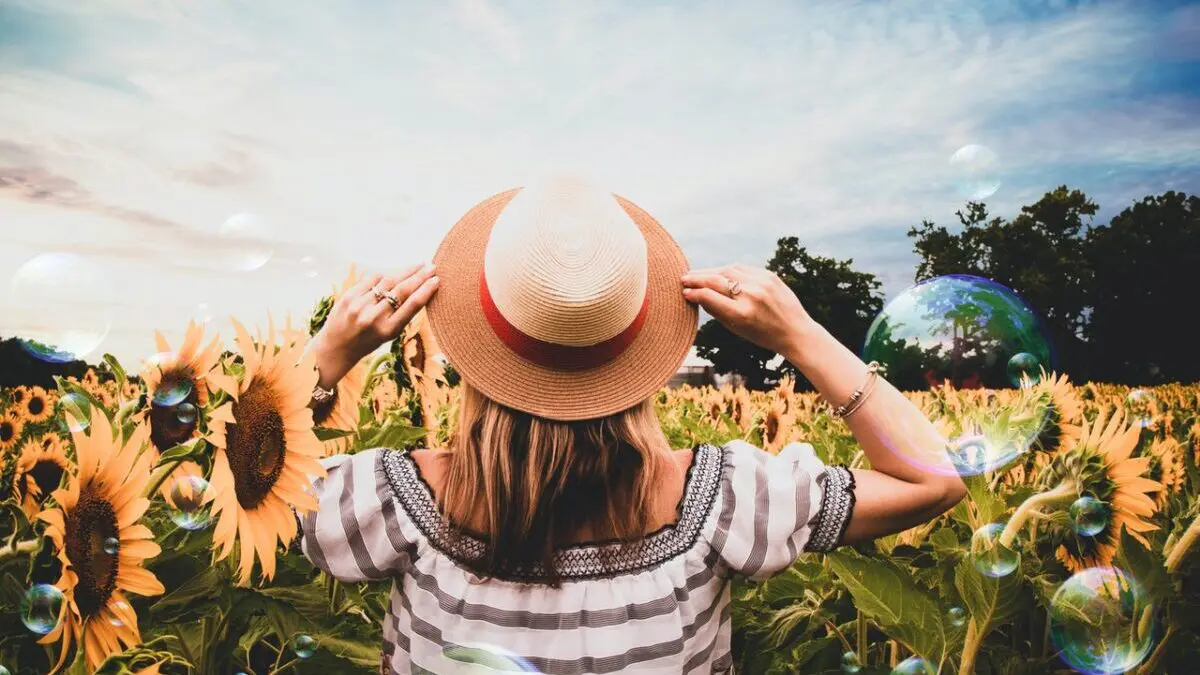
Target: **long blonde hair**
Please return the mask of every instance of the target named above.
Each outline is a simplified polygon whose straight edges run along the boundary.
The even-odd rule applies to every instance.
[[[569,422],[547,420],[500,405],[463,382],[457,429],[453,435],[439,506],[459,535],[469,531],[469,523],[478,523],[477,534],[488,543],[485,556],[469,562],[485,578],[535,572],[557,585],[558,576],[554,563],[555,550],[569,544],[582,527],[611,540],[629,544],[644,536],[651,522],[654,490],[672,451],[657,418],[652,398],[627,410],[602,418]]]

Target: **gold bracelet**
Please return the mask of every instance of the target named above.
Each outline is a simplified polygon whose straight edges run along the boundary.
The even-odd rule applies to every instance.
[[[873,391],[880,367],[879,362],[873,361],[868,364],[868,377],[864,385],[854,391],[851,395],[849,401],[845,404],[833,409],[831,413],[834,418],[844,418],[852,414],[857,411]]]

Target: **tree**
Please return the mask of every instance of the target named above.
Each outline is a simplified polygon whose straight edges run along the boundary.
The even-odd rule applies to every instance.
[[[1090,285],[1091,272],[1083,250],[1088,221],[1098,208],[1083,192],[1061,186],[1045,194],[1036,204],[1023,207],[1020,214],[1010,221],[998,217],[989,220],[985,204],[969,201],[966,212],[957,212],[962,228],[957,234],[926,220],[908,233],[921,260],[917,268],[916,281],[947,274],[972,274],[990,279],[1015,291],[1043,318],[1059,357],[1059,370],[1071,373],[1078,381],[1086,378],[1086,351],[1083,347],[1083,328],[1086,322],[1086,289]]]
[[[1172,191],[1158,196],[1149,196],[1116,215],[1108,225],[1092,229],[1086,240],[1086,256],[1095,274],[1086,299],[1092,310],[1086,333],[1097,379],[1139,384],[1176,380],[1185,382],[1200,380],[1200,363],[1195,346],[1196,307],[1193,280],[1200,267],[1200,197]]]
[[[869,326],[882,307],[881,284],[873,274],[857,271],[852,268],[852,259],[840,261],[833,258],[813,255],[800,245],[797,237],[785,237],[778,240],[776,252],[766,267],[778,276],[800,298],[809,314],[843,344],[856,352],[860,351]],[[711,361],[719,373],[735,372],[745,377],[749,388],[764,388],[784,374],[797,374],[796,369],[787,362],[769,366],[778,354],[756,346],[736,336],[713,319],[700,328],[696,343],[698,355]],[[798,384],[803,386],[806,382],[798,378]]]

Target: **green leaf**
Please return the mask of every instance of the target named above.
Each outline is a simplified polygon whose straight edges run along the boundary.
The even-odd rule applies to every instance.
[[[937,600],[925,590],[906,572],[890,561],[865,557],[851,552],[836,552],[826,556],[832,570],[853,597],[856,607],[877,623],[885,633],[903,643],[915,653],[934,663],[941,663],[946,656],[948,645],[945,616]]]
[[[1170,594],[1169,579],[1165,569],[1163,559],[1148,550],[1123,527],[1121,531],[1119,559],[1124,570],[1137,580],[1146,593],[1146,597],[1161,600]]]
[[[184,582],[151,605],[149,611],[156,621],[178,621],[181,616],[195,610],[200,602],[218,597],[223,586],[223,580],[216,568],[208,567],[198,574]]]
[[[354,435],[355,431],[320,427],[314,427],[314,433],[321,442],[348,437]]]
[[[106,353],[103,357],[103,361],[111,368],[115,376],[119,386],[123,387],[128,379],[126,372],[117,359],[112,354]]]
[[[1017,614],[1023,606],[1024,596],[1021,592],[1021,585],[1014,574],[998,578],[987,577],[981,574],[970,559],[965,558],[959,562],[955,572],[955,586],[970,615],[970,621],[976,626],[976,635],[985,636],[994,627],[1005,622]]]

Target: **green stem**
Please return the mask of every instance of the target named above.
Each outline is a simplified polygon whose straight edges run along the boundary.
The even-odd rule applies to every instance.
[[[975,661],[982,642],[981,638],[978,633],[975,621],[973,620],[968,623],[968,629],[965,637],[961,661],[959,671],[959,675],[973,675],[975,670]]]
[[[151,499],[158,491],[169,476],[185,460],[181,458],[176,460],[172,460],[161,466],[153,472],[146,490],[144,496]]]
[[[866,667],[868,660],[867,619],[861,610],[857,610],[857,648],[860,664]]]
[[[1051,490],[1031,496],[1017,508],[999,537],[998,543],[1009,549],[1018,534],[1031,517],[1043,507],[1073,501],[1078,495],[1078,487],[1074,481],[1067,480]]]
[[[826,623],[827,630],[831,633],[836,635],[843,644],[845,651],[854,651],[855,648],[833,622],[827,620]]]
[[[1178,567],[1200,536],[1200,516],[1197,516],[1191,523],[1186,531],[1175,544],[1166,559],[1165,564],[1166,570],[1171,573],[1175,572]]]
[[[1136,675],[1153,675],[1158,672],[1158,664],[1166,652],[1166,646],[1173,635],[1175,631],[1175,626],[1169,626],[1162,639],[1148,659],[1144,662],[1138,670]]]
[[[7,547],[0,551],[0,562],[22,555],[29,554],[37,551],[39,547],[39,539],[14,542],[11,547]]]

